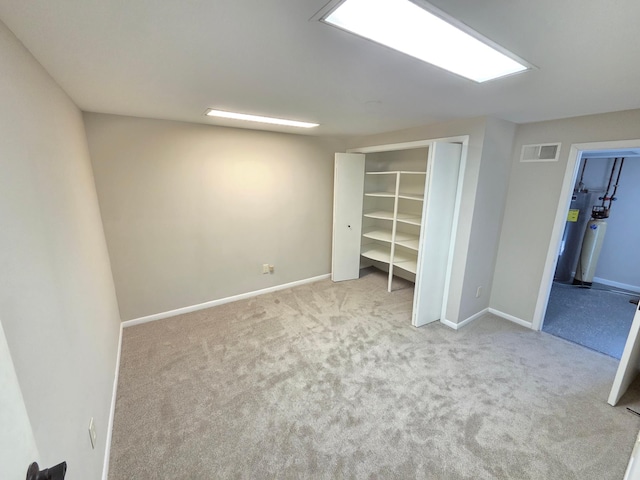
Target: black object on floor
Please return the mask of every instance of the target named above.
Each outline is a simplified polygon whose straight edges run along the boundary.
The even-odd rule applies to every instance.
[[[46,469],[40,470],[39,466],[37,462],[33,462],[29,467],[27,473],[26,480],[63,480],[66,474],[67,466],[66,462],[63,462],[53,467]]]
[[[582,288],[554,282],[549,300],[543,327],[543,331],[600,352],[620,360],[636,309],[629,301],[628,295],[597,288]]]

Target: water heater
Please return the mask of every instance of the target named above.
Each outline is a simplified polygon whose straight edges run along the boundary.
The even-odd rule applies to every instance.
[[[591,287],[594,278],[599,256],[602,248],[607,227],[606,219],[609,217],[612,204],[616,199],[616,195],[620,180],[625,158],[614,158],[607,186],[603,196],[599,197],[601,201],[601,205],[593,205],[591,215],[592,219],[588,222],[582,244],[582,248],[577,264],[575,277],[573,283],[579,285]],[[585,158],[583,168],[583,176],[587,161]],[[583,187],[582,176],[580,182],[580,187]],[[614,183],[614,178],[617,170],[617,177]],[[613,191],[611,195],[610,192],[613,186]]]
[[[591,286],[592,285],[598,260],[602,247],[607,227],[607,223],[605,219],[593,219],[588,222],[583,240],[582,247],[576,270],[576,274],[573,283],[579,285]]]
[[[556,270],[554,276],[554,281],[569,283],[573,280],[573,275],[576,270],[576,266],[579,258],[580,250],[587,224],[591,217],[590,210],[596,199],[596,194],[585,191],[575,191],[573,195],[561,243]]]

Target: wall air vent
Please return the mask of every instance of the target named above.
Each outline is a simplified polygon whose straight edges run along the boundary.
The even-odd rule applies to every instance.
[[[558,160],[561,143],[552,143],[550,144],[524,145],[522,149],[520,162],[553,162]]]

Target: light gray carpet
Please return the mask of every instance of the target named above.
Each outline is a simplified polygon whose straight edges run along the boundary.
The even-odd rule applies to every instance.
[[[543,331],[601,352],[617,359],[621,357],[637,306],[628,302],[635,297],[606,290],[604,286],[596,287],[590,289],[554,282],[550,295],[543,327]]]
[[[618,363],[612,359],[549,335],[528,330],[490,315],[456,332],[438,323],[419,329],[410,326],[412,288],[386,293],[385,276],[372,273],[359,280],[334,284],[328,280],[131,328],[125,329],[110,464],[110,479],[342,478],[383,479],[622,479],[640,424],[640,419],[621,408],[609,407],[605,402]]]

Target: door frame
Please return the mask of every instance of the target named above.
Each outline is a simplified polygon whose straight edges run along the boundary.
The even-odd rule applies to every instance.
[[[462,146],[459,170],[451,236],[445,278],[445,286],[443,298],[440,322],[446,318],[446,314],[450,293],[451,278],[452,274],[454,253],[457,236],[460,210],[462,201],[462,194],[467,162],[467,155],[470,136],[467,135],[413,141],[352,148],[346,150],[347,153],[376,153],[430,147],[436,142],[451,143],[458,143]]]
[[[561,191],[544,268],[531,327],[534,330],[541,331],[553,282],[553,277],[557,263],[557,259],[568,213],[582,153],[586,151],[601,150],[634,149],[640,148],[640,139],[630,139],[632,140],[605,141],[571,144],[570,151],[566,167]]]

